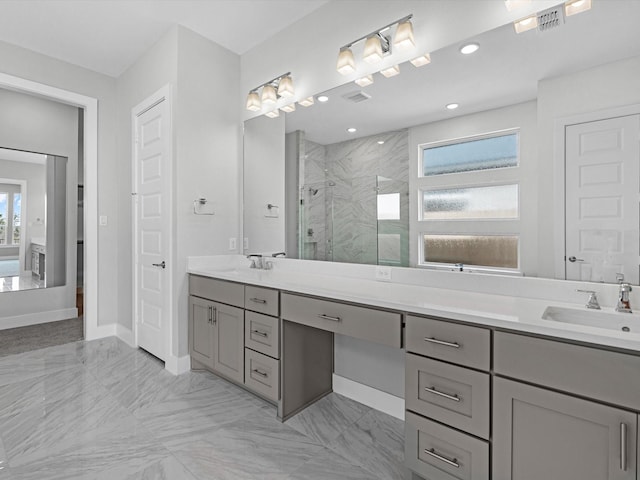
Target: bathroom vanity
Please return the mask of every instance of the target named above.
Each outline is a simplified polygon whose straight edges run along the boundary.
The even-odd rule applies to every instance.
[[[457,292],[442,288],[298,272],[289,260],[282,260],[270,271],[252,270],[240,263],[237,267],[190,266],[189,345],[193,368],[205,367],[278,405],[278,417],[285,420],[332,390],[334,333],[405,350],[405,460],[408,478],[431,480],[468,479],[523,479],[638,480],[638,415],[640,411],[640,335],[635,314],[627,316],[630,331],[617,331],[541,319],[549,301],[469,292]],[[581,306],[552,302],[557,308],[580,312]]]

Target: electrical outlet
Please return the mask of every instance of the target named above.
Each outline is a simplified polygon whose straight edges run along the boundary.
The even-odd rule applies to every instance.
[[[102,226],[106,226],[108,223],[108,219],[106,215],[100,215],[99,218],[99,225]]]
[[[230,239],[229,237],[229,250],[236,250],[237,246],[237,240],[235,237],[231,237]]]
[[[376,281],[381,281],[390,282],[392,273],[391,267],[385,266],[376,266],[375,277]]]

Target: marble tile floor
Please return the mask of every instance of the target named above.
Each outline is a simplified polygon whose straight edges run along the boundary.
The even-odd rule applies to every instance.
[[[78,341],[84,339],[84,328],[83,317],[79,317],[70,319],[10,329],[0,330],[0,357],[67,343]]]
[[[35,277],[30,272],[21,276],[12,276],[0,277],[0,293],[5,292],[28,290],[44,288],[44,282]]]
[[[160,361],[141,350],[133,349],[114,337],[90,342],[81,341],[7,356],[0,358],[0,480],[157,480],[231,480],[258,479],[281,480],[399,480],[403,478],[403,422],[336,394],[331,394],[283,424],[276,419],[275,407],[240,388],[207,372],[190,372],[176,377],[167,372]]]

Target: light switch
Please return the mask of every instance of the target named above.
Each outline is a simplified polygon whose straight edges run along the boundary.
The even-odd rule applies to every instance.
[[[107,216],[105,215],[100,215],[99,220],[99,225],[102,226],[106,226],[108,222]]]

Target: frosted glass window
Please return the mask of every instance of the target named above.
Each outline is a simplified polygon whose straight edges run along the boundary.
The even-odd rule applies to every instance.
[[[377,195],[377,220],[400,220],[400,193],[392,193],[390,194],[381,194]]]
[[[428,176],[510,167],[518,166],[518,133],[508,133],[510,134],[472,140],[463,140],[455,143],[425,148],[423,152],[423,176]]]
[[[518,184],[507,185],[423,191],[423,220],[477,219],[513,219],[519,217]]]
[[[430,263],[438,263],[453,264],[460,263],[468,265],[488,267],[518,269],[518,236],[514,235],[432,235],[424,234],[423,239],[423,249],[424,261]]]
[[[7,238],[8,216],[8,197],[7,193],[0,193],[0,245],[4,245],[7,244]]]

